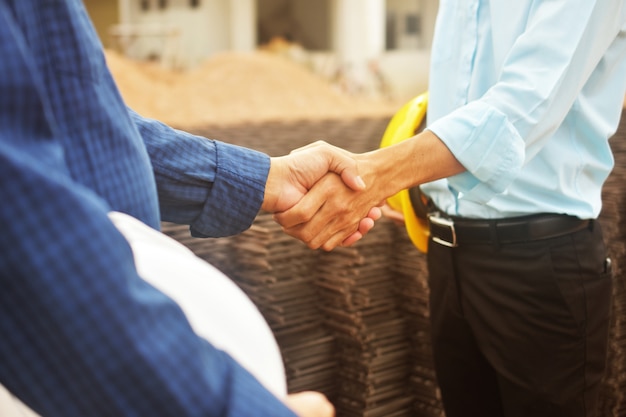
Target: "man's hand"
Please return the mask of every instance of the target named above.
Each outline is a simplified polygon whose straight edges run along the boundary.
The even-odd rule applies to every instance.
[[[272,213],[285,211],[297,203],[307,191],[311,189],[317,181],[330,171],[340,175],[345,185],[356,191],[365,189],[365,184],[359,175],[357,163],[351,153],[322,141],[319,141],[293,151],[288,155],[271,158],[271,164],[265,191],[265,196],[262,208],[267,211]]]
[[[313,188],[292,208],[284,212],[276,213],[274,217],[286,233],[303,241],[312,249],[321,248],[328,251],[338,246],[349,246],[359,239],[368,231],[373,227],[374,221],[380,219],[382,202],[371,198],[376,194],[365,191],[355,191],[347,188],[336,174],[329,173],[317,182]]]
[[[298,149],[285,156],[272,158],[262,208],[268,212],[281,213],[291,208],[302,199],[307,192],[323,177],[331,171],[337,180],[337,186],[355,192],[365,189],[365,184],[358,173],[358,164],[351,153],[321,141],[314,143]],[[361,238],[374,226],[374,222],[381,216],[380,208],[374,207],[363,216],[333,235],[333,243],[326,246],[328,251],[339,244],[346,246],[353,244]],[[291,235],[300,238],[296,233]]]
[[[318,392],[310,391],[302,392],[288,395],[284,400],[285,404],[300,417],[335,417],[335,411],[333,406],[324,395]]]

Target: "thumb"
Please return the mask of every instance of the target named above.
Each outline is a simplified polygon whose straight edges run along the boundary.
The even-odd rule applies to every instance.
[[[343,152],[332,152],[330,159],[329,170],[334,172],[340,175],[345,185],[355,191],[361,191],[366,188],[366,184],[360,175],[359,175],[357,162],[352,155],[345,151]]]
[[[350,188],[355,191],[360,191],[365,189],[366,185],[362,178],[355,169],[351,169],[347,168],[342,171],[341,174],[342,181]]]
[[[317,141],[292,151],[290,155],[297,155],[298,153],[305,152],[318,158],[322,163],[325,170],[339,174],[346,186],[355,191],[361,191],[366,188],[366,184],[359,174],[357,161],[352,153],[323,141]]]

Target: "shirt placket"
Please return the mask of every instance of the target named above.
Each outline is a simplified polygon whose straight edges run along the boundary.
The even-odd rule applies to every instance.
[[[464,29],[462,32],[462,41],[460,50],[461,54],[459,61],[459,83],[456,98],[456,105],[460,107],[464,105],[468,102],[470,84],[474,65],[474,58],[476,53],[478,38],[478,13],[480,5],[480,0],[469,0],[465,3],[461,17],[461,24]]]

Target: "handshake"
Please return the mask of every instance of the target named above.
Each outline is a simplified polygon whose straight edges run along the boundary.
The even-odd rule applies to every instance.
[[[355,154],[321,141],[316,142],[293,151],[288,155],[272,158],[262,208],[271,213],[286,233],[301,240],[311,248],[329,251],[338,246],[349,246],[363,237],[381,216],[385,199],[404,189],[463,172],[465,169],[440,139],[430,131],[423,131],[415,136],[395,145],[360,154]]]
[[[376,180],[370,176],[366,183],[363,178],[366,168],[363,160],[357,155],[322,141],[319,141],[293,151],[288,155],[272,158],[266,186],[262,209],[274,214],[274,220],[278,222],[286,233],[303,241],[312,249],[320,248],[329,251],[338,246],[349,246],[359,240],[374,226],[374,222],[380,218],[385,195],[381,198],[381,190],[376,189]]]

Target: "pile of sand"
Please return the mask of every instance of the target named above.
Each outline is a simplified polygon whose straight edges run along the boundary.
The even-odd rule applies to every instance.
[[[398,108],[398,103],[355,97],[340,92],[327,82],[302,66],[275,54],[261,51],[249,53],[224,53],[213,56],[198,68],[185,72],[167,70],[155,64],[134,61],[107,50],[107,61],[123,97],[129,106],[142,115],[161,120],[174,126],[192,127],[213,124],[227,124],[281,120],[333,118],[347,118],[390,115]]]

